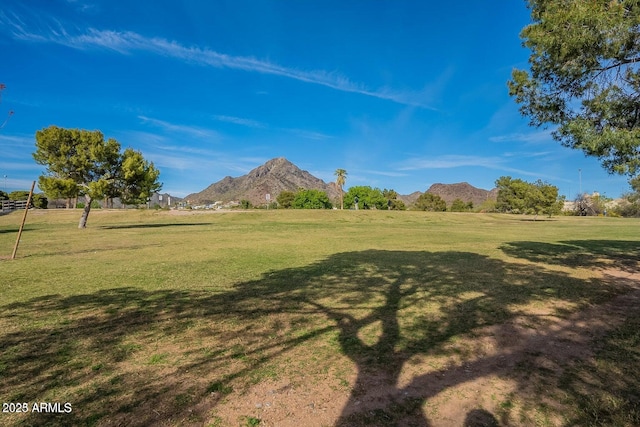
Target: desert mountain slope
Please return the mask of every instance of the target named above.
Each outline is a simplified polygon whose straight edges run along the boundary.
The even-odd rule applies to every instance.
[[[299,168],[283,157],[270,160],[264,164],[252,170],[248,174],[235,178],[228,176],[197,193],[190,194],[184,198],[192,205],[212,203],[216,201],[226,202],[245,199],[255,205],[266,204],[266,194],[270,194],[272,202],[283,191],[296,191],[300,188],[321,190],[326,192],[332,200],[337,200],[340,192],[334,183],[327,184],[322,180]]]
[[[460,199],[465,202],[472,202],[474,206],[478,206],[488,199],[496,200],[497,196],[497,188],[490,191],[477,188],[464,181],[463,183],[449,184],[445,184],[437,183],[432,185],[427,191],[429,193],[439,195],[449,205],[456,199]]]

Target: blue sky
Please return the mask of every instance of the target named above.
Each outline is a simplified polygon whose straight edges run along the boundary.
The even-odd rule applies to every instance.
[[[519,32],[530,20],[524,0],[494,0],[490,2],[381,1],[153,0],[4,0],[0,9],[0,82],[6,85],[0,105],[0,123],[10,109],[16,112],[0,133],[0,189],[26,189],[45,169],[32,160],[35,132],[50,125],[96,130],[140,151],[160,169],[165,191],[180,197],[198,191],[228,175],[237,177],[275,157],[283,157],[328,182],[338,167],[348,170],[347,184],[391,188],[402,194],[426,190],[431,184],[465,182],[484,189],[492,189],[497,178],[506,175],[531,181],[542,179],[558,187],[570,199],[580,190],[616,197],[629,188],[625,177],[607,175],[597,160],[558,145],[544,129],[530,128],[506,90],[512,68],[526,68],[529,52],[520,45]]]

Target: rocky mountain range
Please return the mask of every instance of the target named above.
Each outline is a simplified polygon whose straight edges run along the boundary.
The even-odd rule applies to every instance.
[[[291,191],[295,192],[300,188],[321,190],[326,192],[330,199],[337,202],[339,198],[339,189],[335,183],[327,183],[306,171],[299,169],[296,165],[281,157],[270,160],[263,165],[251,170],[248,174],[235,178],[228,176],[197,193],[190,194],[183,199],[192,205],[204,205],[214,203],[218,201],[225,202],[247,200],[254,205],[266,204],[266,195],[269,194],[273,202],[282,191]],[[497,188],[490,191],[477,188],[464,182],[455,184],[433,184],[426,192],[436,194],[443,198],[449,206],[454,199],[460,199],[466,202],[472,201],[475,207],[488,199],[497,199]],[[417,191],[409,195],[400,195],[399,198],[409,207],[423,192]]]
[[[460,199],[465,202],[472,202],[474,206],[478,206],[487,200],[496,200],[498,191],[496,187],[490,191],[489,191],[475,187],[466,182],[461,183],[451,184],[440,184],[442,183],[433,184],[426,192],[440,196],[446,202],[448,206],[455,200]]]
[[[263,165],[251,170],[248,174],[235,178],[228,176],[197,193],[190,194],[184,198],[192,205],[214,203],[218,201],[227,202],[231,201],[248,200],[254,205],[266,204],[266,195],[270,194],[271,200],[275,201],[277,196],[283,191],[291,191],[295,192],[300,188],[321,190],[326,192],[330,199],[335,200],[339,199],[339,189],[335,183],[327,183],[306,171],[299,168],[283,157],[270,160]]]
[[[479,206],[486,200],[496,200],[498,190],[495,188],[489,191],[475,187],[466,182],[450,184],[437,183],[430,186],[425,192],[438,195],[450,206],[454,200],[459,199],[465,202],[472,202],[474,206]],[[404,202],[406,206],[411,206],[424,192],[417,191],[407,195],[399,195],[398,198]]]

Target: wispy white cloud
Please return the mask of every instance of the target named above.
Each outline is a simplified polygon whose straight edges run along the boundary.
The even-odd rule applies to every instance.
[[[518,158],[537,158],[549,156],[556,156],[558,153],[550,151],[532,152],[528,152],[520,151],[518,152],[507,152],[503,153],[503,157]]]
[[[181,171],[193,170],[195,165],[203,165],[202,161],[198,162],[196,158],[184,156],[178,156],[171,154],[166,154],[159,152],[147,152],[144,156],[154,163],[161,170],[165,168]]]
[[[325,134],[317,132],[300,129],[282,129],[297,136],[303,138],[317,141],[324,140],[332,138],[332,136]]]
[[[6,27],[15,39],[29,42],[52,43],[63,45],[77,50],[105,49],[124,54],[131,54],[135,52],[146,52],[202,66],[239,70],[279,76],[303,82],[325,86],[339,91],[355,93],[404,104],[433,109],[425,99],[428,94],[423,91],[412,92],[386,87],[372,89],[363,84],[354,81],[337,71],[313,70],[303,70],[248,56],[235,56],[217,52],[213,50],[196,46],[185,46],[178,42],[156,37],[147,37],[132,31],[118,31],[90,28],[84,31],[68,32],[61,23],[57,22],[49,25],[46,30],[33,31],[16,15],[10,17],[3,13],[0,17],[0,23]]]
[[[199,127],[172,123],[157,119],[147,117],[142,115],[137,117],[144,122],[160,128],[166,131],[173,133],[186,134],[196,138],[217,139],[220,137],[217,132]]]
[[[514,133],[502,135],[493,136],[488,139],[492,142],[500,143],[505,142],[514,142],[535,143],[539,143],[548,142],[552,140],[551,132],[546,130],[530,133]]]
[[[365,170],[361,172],[368,174],[384,176],[389,177],[405,177],[409,175],[410,174],[398,172],[381,171],[371,170]]]
[[[159,145],[155,147],[160,150],[171,152],[193,154],[198,156],[202,156],[206,158],[210,158],[215,157],[221,154],[212,150],[205,149],[188,146],[164,145]]]
[[[0,175],[4,176],[4,174],[7,174],[7,171],[18,171],[22,172],[27,171],[33,171],[37,172],[36,175],[39,175],[41,170],[42,172],[45,168],[45,166],[39,165],[35,162],[31,163],[6,162],[5,162],[0,162]]]
[[[91,2],[87,2],[76,0],[66,0],[68,4],[74,5],[79,11],[84,12],[93,11],[97,9],[97,5]]]
[[[438,169],[443,169],[472,166],[478,166],[490,168],[496,168],[503,165],[504,160],[499,157],[489,157],[462,155],[445,155],[443,156],[425,158],[414,158],[406,161],[397,169],[402,170]]]
[[[33,136],[27,136],[5,135],[0,135],[0,147],[5,148],[10,146],[17,147],[33,147],[35,142]]]
[[[445,155],[427,158],[417,158],[409,159],[398,166],[397,170],[408,170],[443,169],[449,169],[463,167],[479,167],[501,171],[520,175],[546,179],[557,180],[557,177],[549,176],[536,172],[510,167],[505,158],[497,156],[491,156],[485,157],[481,156],[461,155]]]
[[[162,169],[166,168],[182,172],[186,171],[211,174],[211,176],[215,176],[226,175],[232,173],[235,175],[246,173],[260,164],[264,163],[266,159],[259,159],[236,157],[231,157],[230,155],[210,150],[190,147],[166,145],[159,145],[144,152],[145,157],[154,162],[155,165]]]
[[[218,121],[229,123],[256,129],[270,129],[274,131],[291,133],[292,134],[299,137],[318,141],[332,138],[332,136],[323,133],[301,129],[291,128],[270,128],[270,126],[264,123],[252,119],[223,115],[216,115],[212,117]]]
[[[267,126],[261,122],[245,118],[223,115],[216,115],[212,117],[218,121],[230,123],[252,128],[266,128]]]

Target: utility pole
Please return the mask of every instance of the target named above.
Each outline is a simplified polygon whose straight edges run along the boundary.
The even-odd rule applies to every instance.
[[[582,191],[581,176],[581,170],[579,167],[579,189],[580,193],[578,194],[582,195]]]

